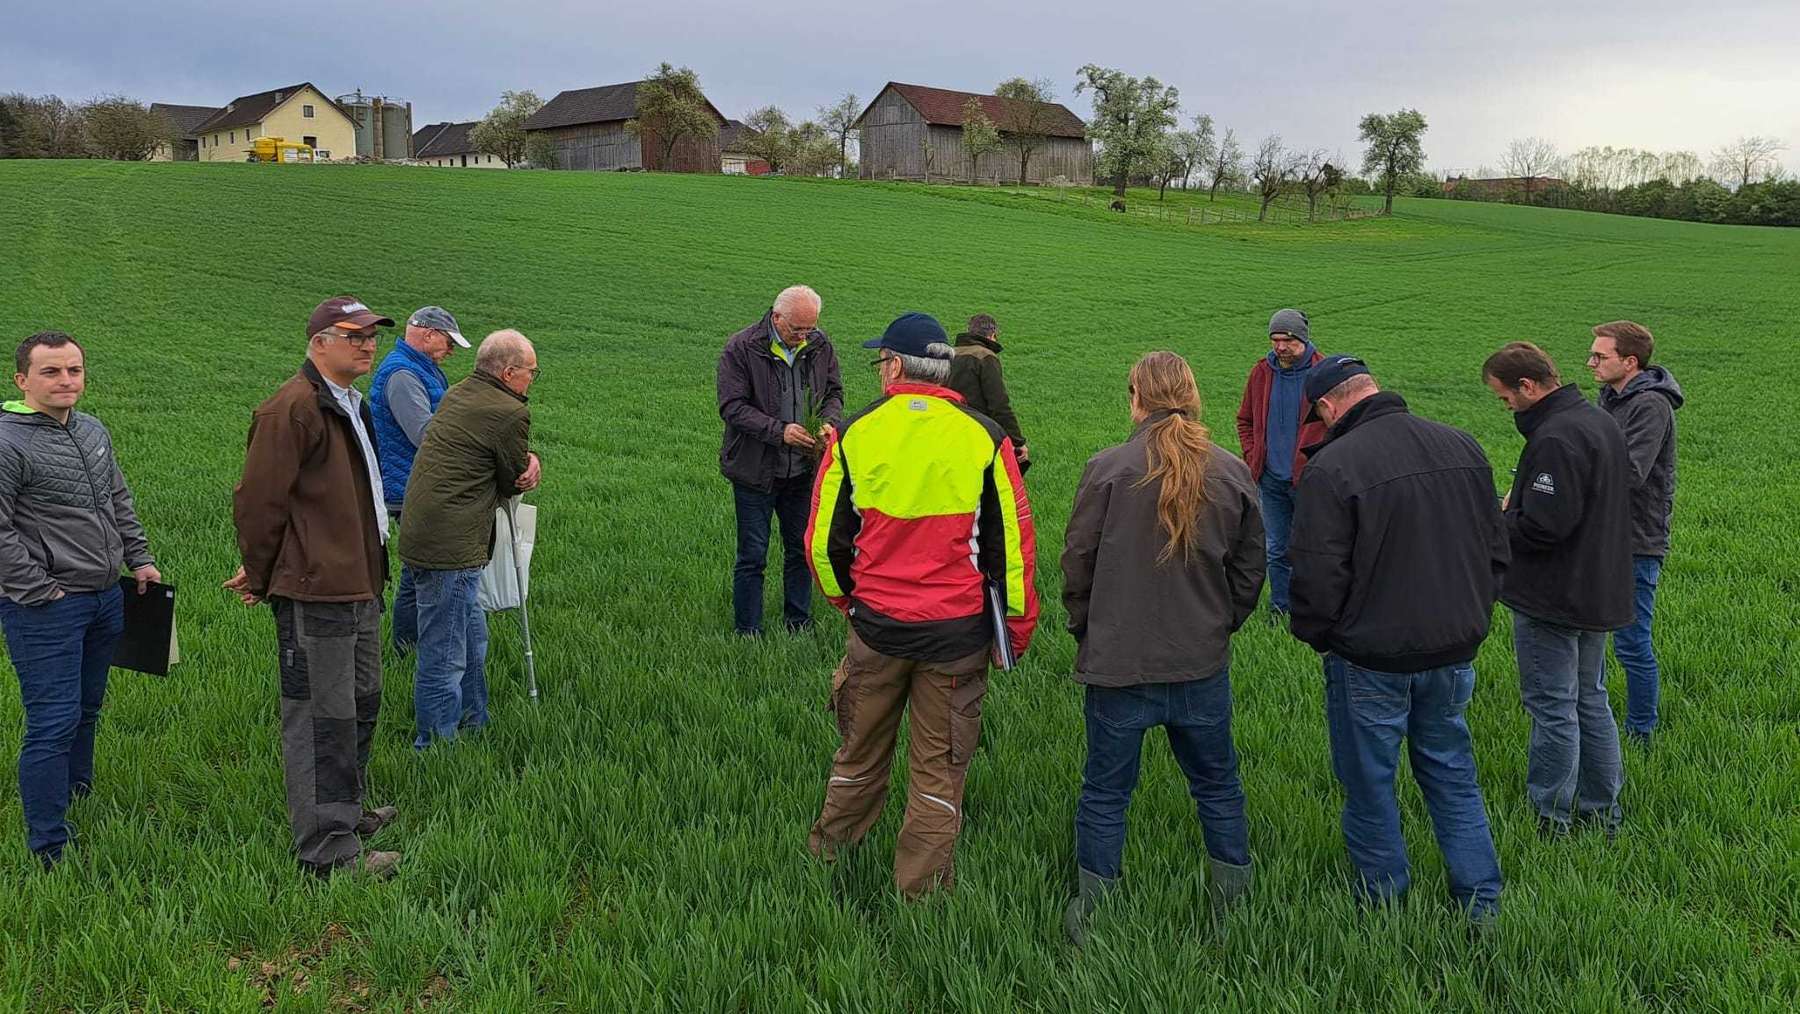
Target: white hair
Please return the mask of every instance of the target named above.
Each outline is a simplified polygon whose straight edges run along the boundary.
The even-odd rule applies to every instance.
[[[773,309],[785,318],[804,308],[809,308],[816,314],[822,309],[822,300],[818,293],[807,285],[795,285],[782,290],[775,299]]]
[[[476,369],[497,377],[506,367],[522,365],[525,352],[532,349],[530,341],[516,329],[502,329],[489,334],[480,344],[476,353]]]
[[[956,353],[951,346],[941,343],[931,343],[926,350],[926,357],[895,354],[900,363],[902,374],[906,379],[940,386],[948,382],[951,370],[951,361]]]

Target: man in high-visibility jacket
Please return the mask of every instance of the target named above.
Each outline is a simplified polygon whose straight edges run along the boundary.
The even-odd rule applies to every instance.
[[[809,848],[823,859],[861,841],[883,811],[900,717],[911,706],[909,793],[895,858],[895,884],[910,898],[954,883],[954,847],[961,827],[964,780],[979,734],[989,661],[1000,625],[1014,657],[1026,651],[1038,618],[1034,527],[1014,448],[1002,429],[946,387],[953,353],[944,329],[929,315],[909,312],[864,346],[878,349],[884,396],[848,419],[828,442],[815,484],[806,542],[809,563],[825,597],[851,620],[847,651],[833,678],[831,701],[841,735],[821,814],[811,830]]]

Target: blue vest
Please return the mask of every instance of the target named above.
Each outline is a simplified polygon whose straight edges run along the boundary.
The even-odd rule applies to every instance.
[[[448,387],[446,375],[429,357],[402,341],[380,363],[371,380],[369,404],[375,427],[385,500],[389,506],[396,509],[401,505],[418,448],[410,440],[393,415],[388,403],[386,390],[387,380],[395,372],[404,371],[417,377],[426,391],[431,411],[435,413]]]

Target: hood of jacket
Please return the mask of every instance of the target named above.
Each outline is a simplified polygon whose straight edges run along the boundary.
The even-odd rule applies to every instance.
[[[1685,399],[1682,389],[1671,373],[1664,367],[1654,365],[1642,371],[1628,382],[1623,391],[1616,391],[1609,385],[1602,387],[1599,397],[1599,405],[1604,408],[1646,393],[1654,392],[1668,398],[1672,408],[1677,410],[1683,407]]]
[[[984,348],[997,354],[1002,352],[1002,346],[998,341],[990,337],[976,334],[971,332],[965,332],[956,336],[954,344],[957,348],[974,347]]]
[[[1550,417],[1586,401],[1575,384],[1567,382],[1528,408],[1514,413],[1515,425],[1519,433],[1527,438]]]

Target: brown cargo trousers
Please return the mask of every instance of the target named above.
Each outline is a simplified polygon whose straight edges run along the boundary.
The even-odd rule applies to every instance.
[[[822,812],[810,831],[809,848],[819,857],[832,860],[839,849],[859,844],[880,816],[888,794],[891,764],[902,713],[911,707],[907,805],[895,855],[895,884],[908,899],[954,885],[954,850],[961,826],[965,776],[979,736],[989,652],[985,649],[952,662],[925,662],[883,655],[866,645],[852,630],[843,662],[834,673],[830,706],[836,715],[842,742],[835,755]]]

